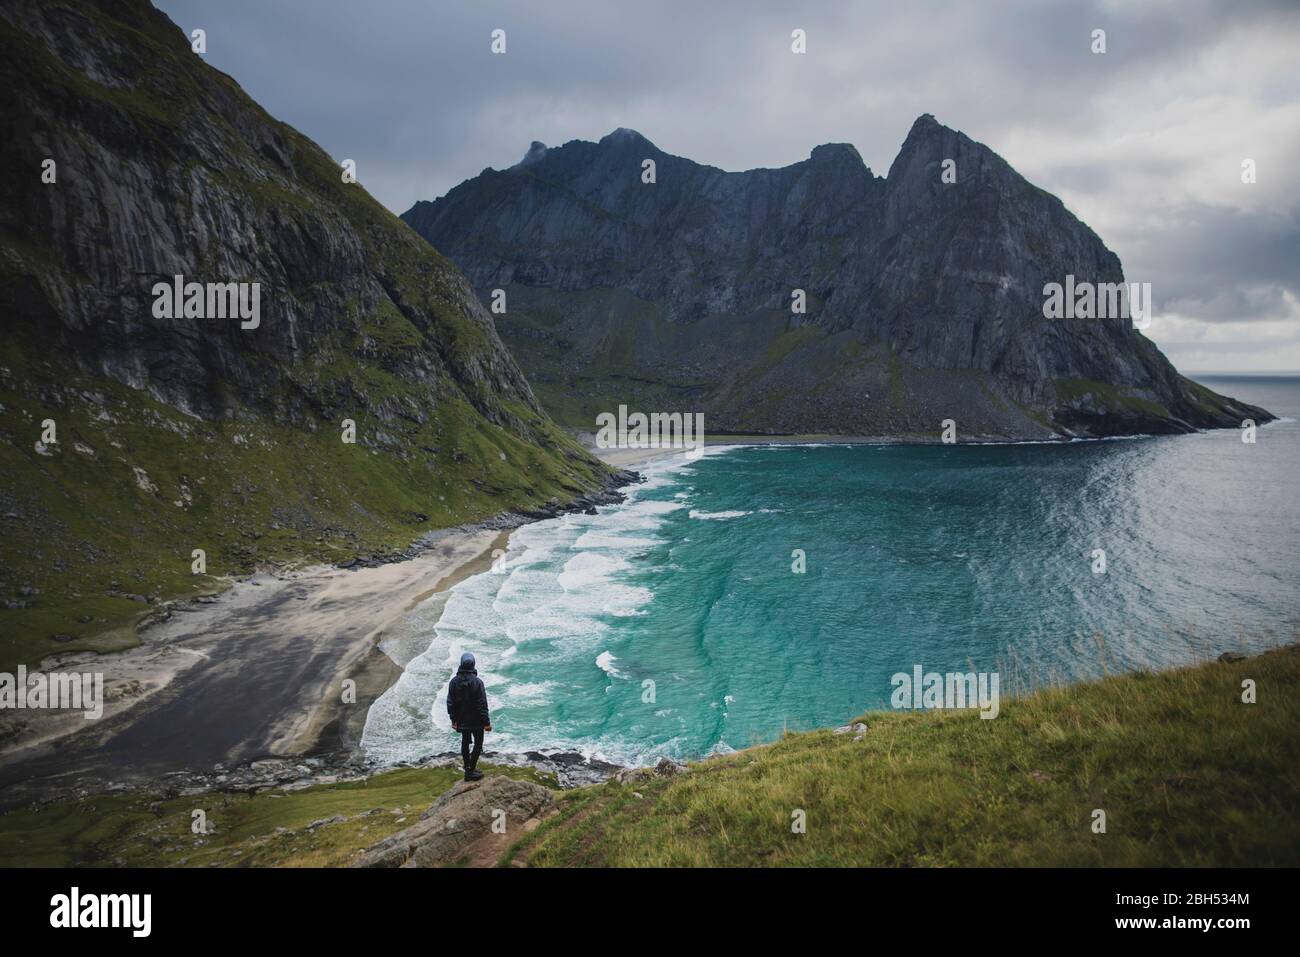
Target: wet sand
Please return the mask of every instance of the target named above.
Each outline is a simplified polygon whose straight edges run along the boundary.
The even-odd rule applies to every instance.
[[[0,807],[106,787],[135,786],[179,770],[206,770],[264,758],[330,753],[354,749],[369,705],[401,672],[378,646],[384,630],[421,601],[490,565],[492,548],[505,546],[503,532],[451,530],[415,559],[356,571],[317,566],[283,578],[263,574],[239,583],[211,603],[197,603],[142,633],[142,646],[112,655],[83,655],[46,663],[46,670],[103,672],[105,676],[106,713],[99,720],[87,720],[80,714],[32,711],[15,715],[26,724],[0,750]],[[355,682],[354,694],[345,700],[345,680]]]
[[[206,772],[262,759],[329,755],[336,762],[356,754],[369,706],[395,682],[407,662],[394,660],[383,648],[384,631],[421,603],[491,566],[493,550],[506,548],[509,531],[452,529],[414,559],[351,571],[322,565],[282,576],[261,574],[239,582],[216,598],[177,605],[170,619],[141,632],[142,645],[119,653],[59,656],[43,662],[42,671],[103,673],[106,703],[102,718],[87,721],[80,712],[17,712],[0,741],[0,810],[27,802],[154,783],[180,770]],[[592,450],[609,464],[621,469],[682,452],[665,449]]]

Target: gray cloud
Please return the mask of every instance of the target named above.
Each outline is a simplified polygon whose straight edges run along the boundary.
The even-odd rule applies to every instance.
[[[1132,280],[1152,281],[1158,302],[1189,322],[1288,320],[1293,324],[1293,364],[1300,366],[1300,178],[1293,169],[1300,137],[1300,77],[1292,63],[1300,42],[1300,9],[1291,2],[1222,4],[1200,0],[907,3],[656,2],[431,2],[427,0],[285,0],[272,4],[234,4],[203,0],[158,0],[182,29],[207,29],[209,62],[229,73],[272,113],[314,138],[335,157],[356,159],[362,184],[397,213],[491,167],[517,163],[531,141],[595,140],[619,125],[638,129],[664,150],[727,169],[779,166],[803,159],[820,142],[852,142],[875,171],[883,176],[916,115],[927,112],[993,148],[1035,183],[1057,193],[1117,251]],[[1259,182],[1242,185],[1238,164],[1246,156],[1259,161]],[[497,27],[507,30],[507,55],[489,53],[489,33]],[[790,31],[807,30],[808,55],[790,54]],[[1091,31],[1106,29],[1107,53],[1091,53]],[[1180,340],[1156,336],[1177,363]]]
[[[1155,297],[1159,308],[1185,315],[1223,321],[1246,321],[1256,319],[1275,319],[1291,315],[1284,296],[1300,297],[1300,285],[1295,282],[1300,265],[1300,214],[1250,214],[1234,209],[1199,205],[1177,211],[1175,226],[1154,225],[1148,234],[1135,243],[1135,257],[1149,267],[1153,288],[1167,291]]]

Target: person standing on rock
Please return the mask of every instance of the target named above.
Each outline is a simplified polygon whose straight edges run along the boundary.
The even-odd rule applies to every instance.
[[[464,763],[466,781],[480,780],[484,775],[475,768],[483,749],[484,733],[491,730],[490,718],[485,687],[476,670],[476,661],[473,655],[467,652],[462,655],[457,673],[448,684],[447,707],[453,730],[459,731],[463,737],[461,751]]]

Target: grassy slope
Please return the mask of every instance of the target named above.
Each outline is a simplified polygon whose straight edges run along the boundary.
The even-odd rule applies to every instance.
[[[424,424],[403,420],[382,426],[415,452],[405,457],[339,441],[339,431],[324,422],[315,434],[292,429],[253,415],[239,422],[207,423],[188,417],[120,384],[45,367],[6,348],[0,355],[0,467],[7,479],[0,497],[0,577],[8,597],[27,585],[39,590],[25,608],[1,610],[0,671],[35,662],[54,651],[117,649],[135,643],[134,625],[152,607],[109,592],[167,598],[220,590],[222,579],[270,562],[339,561],[403,549],[425,531],[479,519],[553,498],[572,498],[598,471],[551,423],[538,423],[554,440],[543,450],[482,419],[464,402],[447,402]],[[47,416],[57,421],[59,443],[44,457],[33,448]],[[39,400],[48,379],[69,398],[60,408]],[[207,575],[193,575],[191,552],[205,550]],[[142,469],[155,491],[137,484],[136,468]],[[372,424],[358,414],[358,434]],[[53,642],[53,634],[71,635],[72,641]]]
[[[873,713],[862,718],[869,728],[860,741],[828,730],[788,735],[776,743],[701,762],[680,778],[622,785],[613,782],[561,793],[561,812],[511,849],[504,860],[539,866],[1070,865],[1295,865],[1300,849],[1300,647],[1292,646],[1243,662],[1111,678],[1004,702],[1000,717],[987,722],[970,713]],[[159,801],[139,794],[107,795],[0,815],[0,866],[128,864],[339,865],[413,820],[459,777],[451,768],[384,772],[364,782],[254,795],[207,795]],[[204,808],[217,829],[199,843],[189,828],[194,808]],[[1240,682],[1249,676],[1258,684],[1258,704],[1240,703]],[[791,834],[791,811],[807,811],[807,834]],[[1091,833],[1093,808],[1107,811],[1107,834]],[[555,784],[527,770],[486,769]],[[337,815],[348,819],[307,831],[306,824]]]
[[[299,791],[268,791],[255,795],[214,793],[162,800],[140,793],[105,795],[34,809],[15,810],[0,818],[0,867],[131,866],[345,866],[359,850],[413,824],[434,798],[462,779],[458,771],[446,767],[389,771],[361,781],[319,786]],[[485,772],[529,780],[556,788],[555,778],[524,768],[493,768],[483,765]],[[204,810],[210,831],[202,836],[192,832],[193,811]],[[346,820],[309,827],[313,822],[330,820],[338,815]]]
[[[150,17],[144,33],[85,5],[80,10],[144,64],[135,89],[108,88],[57,61],[43,45],[0,21],[0,41],[34,83],[86,111],[120,111],[141,137],[165,137],[189,110],[224,129],[225,119],[192,106],[209,90],[221,89],[292,144],[294,171],[257,178],[242,170],[268,170],[234,129],[226,130],[232,155],[216,157],[203,169],[213,196],[251,205],[263,215],[345,217],[392,294],[435,321],[431,334],[419,329],[387,298],[364,314],[358,305],[295,366],[274,369],[292,390],[317,398],[321,415],[313,430],[292,429],[230,396],[225,422],[199,422],[112,380],[81,374],[34,329],[11,324],[0,347],[0,597],[28,607],[0,608],[0,672],[35,663],[52,652],[116,649],[135,643],[135,626],[150,606],[112,593],[168,598],[219,590],[219,577],[242,574],[265,562],[337,560],[403,549],[424,532],[589,490],[604,470],[542,414],[484,391],[472,397],[449,375],[432,385],[392,373],[412,350],[436,348],[445,366],[464,370],[490,345],[486,334],[445,292],[455,268],[357,185],[342,185],[337,166],[320,148],[249,101],[229,77],[200,65],[169,27]],[[59,267],[56,252],[0,233],[0,282]],[[56,421],[59,441],[45,457],[34,449],[44,419]],[[346,416],[357,421],[358,444],[341,443],[339,423]],[[191,551],[206,550],[208,575],[191,575]],[[138,485],[135,468],[141,468],[157,491]]]
[[[568,316],[568,311],[548,306],[548,298],[534,290],[511,285],[507,289],[513,303],[524,303],[495,318],[501,338],[524,370],[537,397],[550,416],[565,427],[581,431],[594,431],[598,413],[615,411],[621,403],[633,410],[661,410],[694,408],[693,397],[699,390],[699,384],[674,377],[662,379],[644,374],[633,359],[637,339],[655,343],[672,332],[659,307],[614,290],[599,288],[573,292],[574,310],[583,315],[599,316],[606,329],[591,348],[591,358],[575,368],[574,353],[585,354],[587,349],[564,338],[551,339],[556,327]]]
[[[631,786],[611,784],[565,794],[561,813],[514,850],[531,865],[639,866],[876,865],[892,866],[1077,865],[1141,866],[1294,865],[1300,856],[1300,648],[1293,646],[1244,662],[1114,678],[1041,693],[1005,704],[997,720],[982,720],[972,713],[884,713],[862,717],[869,729],[860,741],[828,731],[789,735],[776,743],[701,763],[681,778]],[[1240,703],[1243,678],[1257,681],[1258,704]],[[1095,807],[1107,811],[1107,834],[1093,834],[1090,827]],[[791,833],[792,810],[807,811],[807,833]]]
[[[1165,407],[1151,400],[1127,394],[1121,388],[1111,384],[1099,382],[1094,379],[1056,379],[1053,384],[1059,401],[1069,403],[1090,395],[1106,409],[1128,409],[1144,413],[1157,418],[1168,418],[1170,414]],[[1202,393],[1214,394],[1200,386]]]

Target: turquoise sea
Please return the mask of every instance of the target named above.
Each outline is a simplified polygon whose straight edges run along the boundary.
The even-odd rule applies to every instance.
[[[407,670],[369,713],[362,746],[380,761],[412,760],[456,746],[445,716],[444,689],[462,650],[476,654],[493,709],[492,750],[573,749],[621,763],[696,757],[773,739],[783,731],[841,724],[866,709],[887,708],[896,671],[998,671],[1004,694],[1048,682],[1203,660],[1226,650],[1260,651],[1300,637],[1300,423],[1300,377],[1200,377],[1209,386],[1281,415],[1246,445],[1237,431],[1061,444],[958,446],[803,445],[711,448],[700,458],[653,461],[625,504],[529,525],[513,533],[503,568],[473,577],[413,612],[389,643]],[[793,572],[796,548],[805,555],[806,572]],[[1095,549],[1105,550],[1105,573],[1096,573]]]

